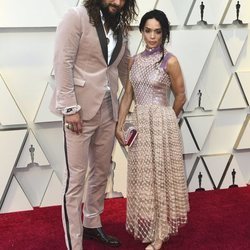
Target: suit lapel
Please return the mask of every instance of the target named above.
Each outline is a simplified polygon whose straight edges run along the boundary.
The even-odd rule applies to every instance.
[[[122,45],[122,33],[120,29],[119,30],[117,36],[117,42],[111,57],[109,64],[110,65],[114,62],[118,55],[121,49]]]
[[[104,29],[102,24],[101,19],[100,19],[97,26],[96,27],[97,32],[99,39],[102,50],[103,55],[107,64],[110,65],[114,62],[118,55],[121,49],[122,45],[122,34],[121,30],[118,31],[117,38],[117,42],[111,57],[109,64],[108,63],[108,49],[107,40]]]
[[[97,26],[96,27],[97,32],[99,39],[102,50],[103,55],[107,64],[108,64],[108,55],[107,40],[104,29],[102,24],[101,19],[100,19]]]

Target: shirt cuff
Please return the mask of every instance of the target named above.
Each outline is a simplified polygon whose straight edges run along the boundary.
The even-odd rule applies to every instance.
[[[66,107],[62,110],[62,114],[65,115],[71,115],[75,114],[80,111],[81,107],[80,105],[76,105],[74,106]]]

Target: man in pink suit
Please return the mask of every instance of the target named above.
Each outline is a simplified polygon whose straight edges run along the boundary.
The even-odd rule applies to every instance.
[[[115,247],[120,245],[119,240],[105,233],[102,227],[100,215],[103,211],[106,186],[114,140],[115,128],[117,119],[118,107],[117,93],[118,87],[118,76],[124,85],[128,76],[128,63],[129,53],[127,41],[127,32],[129,24],[136,16],[136,0],[85,0],[83,5],[71,9],[66,13],[58,27],[56,34],[54,64],[56,86],[51,104],[51,110],[63,115],[66,165],[64,181],[64,191],[62,213],[66,244],[68,249],[79,250],[83,248],[82,238],[93,239],[110,246]],[[86,197],[82,210],[82,199],[85,186]],[[88,166],[89,166],[88,179],[85,185],[85,178]],[[83,211],[83,223],[81,216]]]

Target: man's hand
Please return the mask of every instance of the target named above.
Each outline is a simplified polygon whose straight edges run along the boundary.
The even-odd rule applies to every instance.
[[[78,134],[82,133],[82,122],[79,112],[78,113],[70,115],[65,115],[65,126],[66,128],[71,130],[71,131],[76,133]]]

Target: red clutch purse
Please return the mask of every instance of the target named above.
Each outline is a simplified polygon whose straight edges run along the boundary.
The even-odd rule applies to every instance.
[[[125,123],[124,126],[123,131],[124,129],[124,133],[125,145],[127,145],[129,148],[132,145],[138,134],[138,133],[135,127],[130,123]]]

